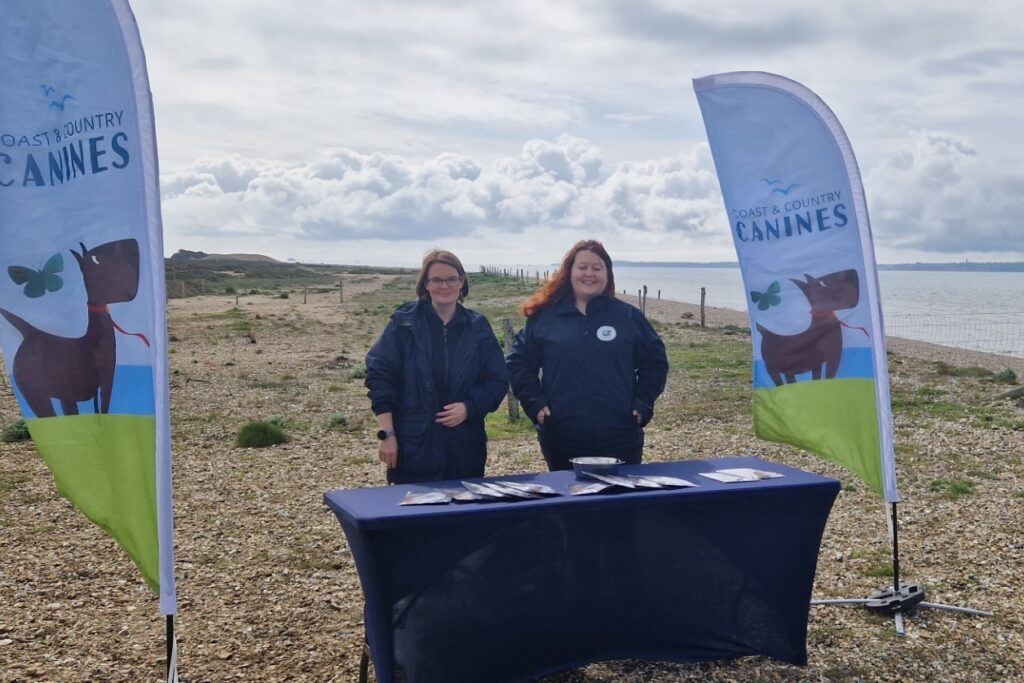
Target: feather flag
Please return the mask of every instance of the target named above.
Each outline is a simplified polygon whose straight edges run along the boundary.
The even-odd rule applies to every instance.
[[[717,171],[747,295],[753,344],[754,374],[753,418],[758,437],[793,444],[839,463],[863,479],[888,502],[898,502],[885,340],[874,251],[863,188],[851,146],[835,115],[816,95],[800,84],[780,76],[756,72],[736,72],[699,78],[693,82]]]
[[[159,596],[161,613],[174,615],[175,605],[163,251],[154,124],[147,74],[139,34],[127,0],[6,0],[0,19],[0,255],[0,341],[14,391],[38,451],[52,472],[58,490],[121,545]]]

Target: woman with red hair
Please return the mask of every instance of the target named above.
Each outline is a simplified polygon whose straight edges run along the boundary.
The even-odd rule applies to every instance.
[[[632,464],[641,462],[643,447],[643,428],[653,416],[654,403],[665,387],[668,365],[664,344],[640,310],[616,298],[612,262],[602,244],[595,240],[579,241],[567,252],[557,273],[521,307],[527,324],[516,337],[507,360],[513,391],[537,426],[540,447],[550,470],[571,469],[570,459],[579,456],[613,456]]]

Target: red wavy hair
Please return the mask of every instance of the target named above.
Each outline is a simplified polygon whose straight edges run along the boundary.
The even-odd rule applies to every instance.
[[[599,256],[605,264],[607,275],[607,283],[602,295],[614,297],[615,289],[612,262],[610,257],[601,242],[596,240],[582,240],[573,245],[565,255],[558,270],[554,274],[541,288],[522,305],[521,314],[528,318],[536,314],[541,309],[559,302],[567,295],[572,296],[571,275],[572,267],[577,254],[581,251],[589,251]]]

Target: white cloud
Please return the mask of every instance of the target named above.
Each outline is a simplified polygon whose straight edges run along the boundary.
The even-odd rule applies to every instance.
[[[893,152],[887,161],[872,171],[865,179],[875,235],[896,245],[918,251],[949,255],[966,251],[987,252],[996,255],[1021,252],[1024,209],[1024,165],[996,166],[987,163],[968,140],[944,132],[926,131],[917,135],[911,146]]]
[[[567,242],[573,235],[614,239],[631,249],[654,250],[639,258],[696,260],[695,252],[711,259],[731,259],[731,245],[716,177],[706,143],[695,146],[688,154],[604,167],[601,150],[582,139],[564,135],[555,140],[529,140],[518,155],[498,160],[486,167],[468,157],[446,153],[419,163],[393,154],[365,154],[342,148],[308,164],[292,165],[235,157],[199,159],[193,167],[165,176],[163,183],[165,227],[181,241],[255,236],[285,244],[297,240],[329,247],[354,240],[383,240],[407,244],[407,252],[437,240],[476,240],[493,242],[539,234]],[[1024,166],[993,168],[971,142],[952,134],[927,131],[903,142],[880,165],[864,173],[876,244],[888,259],[899,249],[946,258],[955,253],[992,254],[996,259],[1019,251],[1020,216],[1024,214]]]
[[[619,165],[608,172],[603,168],[601,150],[582,139],[564,135],[555,140],[530,140],[517,156],[498,160],[486,169],[470,158],[446,153],[419,164],[395,155],[365,154],[341,149],[307,165],[274,164],[237,157],[200,160],[192,167],[164,177],[163,196],[166,229],[187,236],[214,237],[226,234],[289,235],[327,243],[359,237],[409,241],[501,233],[519,233],[533,229],[674,234],[691,239],[723,230],[721,200],[705,144],[687,156]]]

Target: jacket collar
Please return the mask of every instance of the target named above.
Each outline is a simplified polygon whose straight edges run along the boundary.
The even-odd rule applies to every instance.
[[[427,315],[437,316],[432,309],[429,299],[423,298],[403,304],[390,316],[399,326],[413,326],[419,317],[425,325]],[[468,312],[462,304],[456,304],[456,312],[449,324],[469,324]]]
[[[460,304],[456,304],[456,309],[451,319],[447,325],[450,328],[456,326],[468,324],[468,317],[466,309]],[[423,313],[424,319],[440,326],[444,325],[438,314],[428,302],[424,301],[424,305],[418,308]]]
[[[554,305],[554,311],[559,315],[581,314],[576,307],[574,298],[570,293]],[[587,310],[592,313],[599,310],[603,309],[609,299],[606,295],[602,294],[593,298],[588,305]]]

